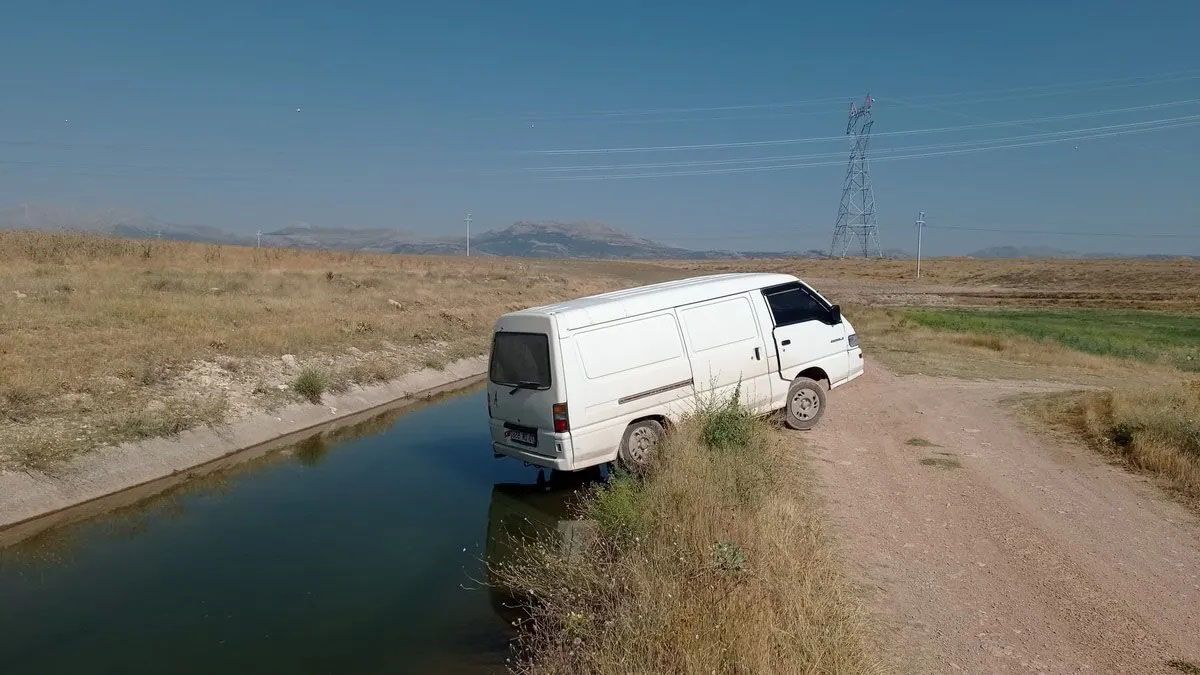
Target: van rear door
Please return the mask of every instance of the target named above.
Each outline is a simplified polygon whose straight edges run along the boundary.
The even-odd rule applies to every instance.
[[[527,332],[523,330],[497,330],[494,335],[489,367],[488,404],[492,422],[493,440],[524,450],[550,456],[556,455],[555,439],[554,404],[566,401],[557,390],[552,363],[552,338],[547,332]]]

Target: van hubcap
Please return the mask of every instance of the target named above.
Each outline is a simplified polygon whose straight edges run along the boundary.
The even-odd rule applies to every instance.
[[[648,461],[653,450],[659,439],[659,435],[655,433],[650,429],[645,427],[640,427],[632,431],[629,439],[628,448],[628,454],[633,463],[639,465],[643,465]]]
[[[818,413],[820,406],[820,402],[819,398],[815,392],[809,389],[804,389],[797,392],[792,398],[790,404],[791,413],[798,419],[805,421],[813,419]]]

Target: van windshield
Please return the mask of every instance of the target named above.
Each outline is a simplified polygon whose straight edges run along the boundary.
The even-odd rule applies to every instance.
[[[501,332],[495,333],[490,366],[490,380],[494,383],[507,386],[540,389],[548,389],[551,384],[548,339],[545,334]]]

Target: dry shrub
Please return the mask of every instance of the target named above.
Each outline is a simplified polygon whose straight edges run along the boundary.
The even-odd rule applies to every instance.
[[[966,334],[964,335],[956,335],[950,338],[955,343],[970,347],[976,347],[986,349],[997,352],[1002,352],[1009,348],[1010,344],[1008,340],[1000,336],[995,335],[973,334]]]
[[[1029,406],[1028,410],[1048,421],[1073,430],[1094,446],[1119,456],[1131,466],[1156,474],[1190,501],[1200,504],[1200,379],[1186,383],[1179,382],[1106,391],[1054,395],[1037,399],[1047,404]]]
[[[622,473],[584,500],[581,515],[597,524],[581,544],[565,548],[545,541],[522,550],[512,562],[492,569],[493,580],[516,595],[529,614],[520,633],[514,671],[536,673],[860,673],[878,670],[865,650],[862,619],[822,535],[819,518],[794,447],[760,421],[744,443],[716,449],[704,444],[705,429],[741,427],[738,420],[715,421],[702,413],[669,436],[660,452],[661,460],[644,479]]]
[[[226,402],[223,396],[212,396],[191,400],[169,399],[161,405],[146,410],[130,413],[114,413],[104,421],[113,428],[114,440],[139,440],[151,438],[172,436],[194,427],[219,423],[225,418]]]

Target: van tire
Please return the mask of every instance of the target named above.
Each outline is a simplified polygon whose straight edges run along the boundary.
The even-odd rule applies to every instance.
[[[655,451],[665,435],[665,430],[662,424],[655,420],[643,420],[629,425],[624,432],[618,454],[621,464],[627,469],[635,473],[640,473],[646,470],[653,462]]]
[[[826,405],[826,394],[824,388],[820,382],[806,377],[797,377],[790,385],[785,403],[785,423],[789,428],[797,430],[808,430],[815,426],[823,416]]]

